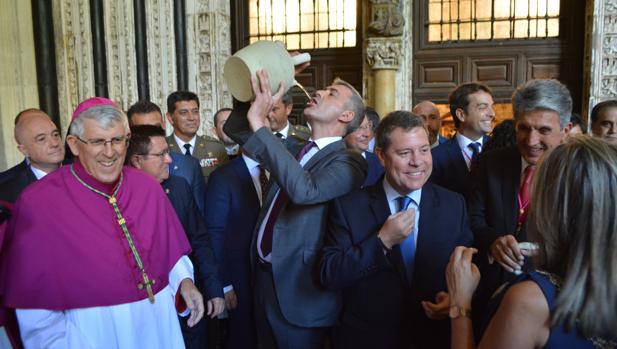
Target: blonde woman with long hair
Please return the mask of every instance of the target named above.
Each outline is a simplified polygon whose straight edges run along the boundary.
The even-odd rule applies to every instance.
[[[528,229],[533,229],[538,239],[536,260],[537,270],[519,277],[499,290],[491,300],[494,305],[490,320],[478,348],[617,348],[617,147],[587,136],[575,136],[544,156],[535,175],[532,190],[532,204]],[[480,279],[480,273],[471,260],[476,249],[458,247],[452,255],[446,273],[451,302],[452,348],[475,348],[469,309],[473,293]]]

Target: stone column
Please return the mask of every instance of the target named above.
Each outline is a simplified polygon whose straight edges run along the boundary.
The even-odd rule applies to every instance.
[[[396,110],[396,72],[400,66],[401,46],[402,44],[400,38],[368,38],[367,61],[371,68],[373,77],[373,84],[372,88],[373,94],[372,100],[374,104],[375,109],[381,117],[392,111]]]
[[[610,99],[617,99],[617,0],[595,0],[593,3],[592,16],[592,24],[586,29],[591,31],[591,45],[588,45],[588,49],[591,55],[590,70],[589,74],[590,80],[588,113],[592,107],[599,102]]]
[[[374,107],[381,117],[388,113],[397,109],[397,91],[396,86],[397,72],[400,67],[402,55],[402,38],[404,27],[404,19],[401,13],[400,0],[371,0],[369,23],[367,29],[369,36],[366,40],[366,58],[372,77],[372,86],[369,86],[370,100]]]

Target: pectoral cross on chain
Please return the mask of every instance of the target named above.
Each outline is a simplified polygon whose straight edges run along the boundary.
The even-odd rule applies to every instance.
[[[140,282],[137,286],[139,290],[143,290],[145,286],[150,303],[154,304],[154,294],[151,286],[155,284],[155,279],[150,280],[145,271],[144,265],[126,224],[126,221],[120,210],[116,197],[123,181],[123,173],[120,174],[120,178],[112,194],[109,195],[94,188],[85,182],[76,174],[72,164],[70,170],[73,176],[83,185],[90,190],[106,198],[109,204],[111,205],[116,216],[117,221],[124,235],[136,262],[138,267],[142,274],[143,279],[143,283]]]
[[[156,280],[150,280],[146,273],[144,271],[143,276],[143,278],[144,282],[138,284],[138,289],[142,290],[145,285],[149,300],[153,305],[154,301],[154,295],[152,289],[152,285],[154,285]]]

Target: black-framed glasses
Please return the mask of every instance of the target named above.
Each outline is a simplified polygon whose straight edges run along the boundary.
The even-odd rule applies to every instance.
[[[168,149],[165,150],[159,153],[153,153],[139,154],[137,155],[144,156],[155,156],[161,158],[161,159],[165,157],[166,156],[170,155],[170,150]]]
[[[101,149],[105,147],[108,144],[115,148],[125,147],[128,143],[129,139],[127,136],[115,137],[108,140],[102,139],[98,139],[84,140],[79,137],[75,136],[77,139],[85,144],[89,145],[94,148]]]

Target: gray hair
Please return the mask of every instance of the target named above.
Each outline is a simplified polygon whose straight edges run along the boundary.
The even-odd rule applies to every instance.
[[[363,100],[361,96],[357,90],[348,82],[337,77],[333,81],[332,85],[341,85],[346,87],[351,90],[352,93],[345,105],[345,109],[346,108],[354,113],[354,117],[350,123],[347,126],[345,136],[355,131],[360,125],[364,119],[365,115],[365,108]]]
[[[127,134],[130,132],[128,120],[123,111],[117,107],[109,105],[99,105],[87,109],[81,112],[78,117],[73,120],[70,126],[69,134],[79,137],[83,137],[85,120],[95,120],[98,126],[102,127],[104,129],[108,129],[118,122],[122,123],[125,129]]]
[[[572,99],[569,91],[566,86],[554,79],[540,79],[536,80],[531,80],[522,85],[517,88],[512,97],[512,102],[514,113],[514,117],[517,121],[523,114],[539,110],[555,111],[559,116],[560,127],[563,128],[569,123],[572,112]]]

